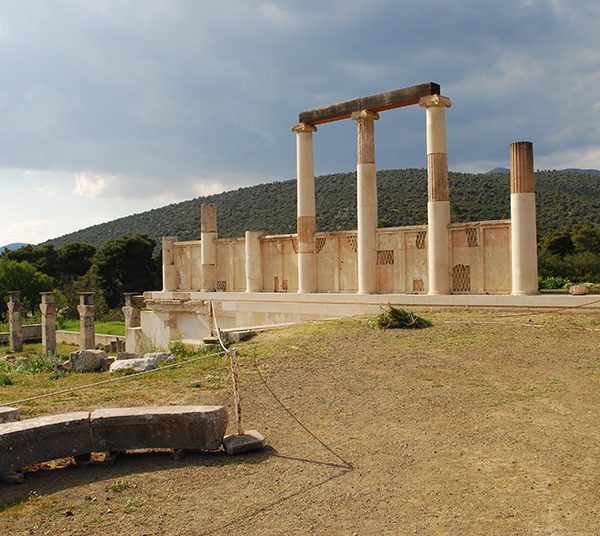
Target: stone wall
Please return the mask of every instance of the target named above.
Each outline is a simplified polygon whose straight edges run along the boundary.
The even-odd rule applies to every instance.
[[[510,220],[500,220],[462,224],[450,224],[449,228],[451,292],[457,294],[506,294],[511,292]],[[427,225],[406,227],[382,228],[377,230],[377,293],[428,293],[427,262]],[[353,293],[357,291],[358,281],[357,231],[315,233],[317,292]],[[262,292],[296,292],[298,288],[298,240],[296,234],[262,236],[260,240],[262,283]],[[245,238],[216,239],[217,255],[217,291],[229,291],[244,292],[246,287]],[[200,291],[203,279],[200,258],[200,241],[175,242],[174,251],[177,291]]]

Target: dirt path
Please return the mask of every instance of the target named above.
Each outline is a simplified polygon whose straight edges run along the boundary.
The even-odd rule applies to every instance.
[[[600,318],[596,315],[562,315],[500,318],[492,313],[431,313],[435,327],[420,331],[377,331],[359,320],[298,327],[264,334],[238,347],[245,358],[243,379],[247,426],[264,432],[272,449],[229,459],[225,454],[195,455],[176,462],[161,454],[133,455],[120,459],[115,466],[68,467],[29,474],[25,486],[0,486],[1,501],[6,504],[0,517],[0,529],[8,534],[216,534],[274,535],[311,534],[369,535],[378,534],[600,534]],[[261,373],[282,401],[328,448],[302,429],[267,391],[254,368],[251,356],[257,354]],[[229,403],[227,391],[201,392],[188,390],[182,393],[182,402]]]

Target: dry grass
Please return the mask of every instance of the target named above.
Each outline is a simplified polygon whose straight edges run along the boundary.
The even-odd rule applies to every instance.
[[[600,534],[600,333],[600,315],[581,314],[508,316],[478,311],[419,312],[435,325],[421,331],[374,330],[364,318],[305,325],[264,333],[238,347],[241,353],[243,396],[246,423],[266,434],[272,450],[230,458],[223,454],[195,455],[176,462],[161,454],[130,455],[113,466],[74,467],[65,461],[61,467],[29,474],[25,486],[0,486],[0,532],[8,534],[184,534],[565,534]],[[226,363],[216,362],[162,371],[151,377],[28,406],[30,415],[112,405],[229,403]],[[351,469],[297,425],[264,388],[253,361],[287,408],[338,455],[353,464]],[[29,383],[0,388],[3,400],[49,388]],[[89,374],[64,378],[65,385],[103,377]]]

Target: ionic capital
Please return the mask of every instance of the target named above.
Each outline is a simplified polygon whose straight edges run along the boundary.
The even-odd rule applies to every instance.
[[[357,112],[352,112],[351,119],[358,121],[363,121],[367,120],[372,121],[379,119],[379,113],[368,110],[362,110]]]
[[[294,125],[291,130],[295,133],[309,133],[316,132],[318,128],[311,124],[307,123],[299,123],[295,125]]]
[[[424,108],[437,107],[444,107],[449,108],[453,105],[449,98],[439,95],[431,95],[429,96],[421,97],[420,102],[419,100],[419,105]]]

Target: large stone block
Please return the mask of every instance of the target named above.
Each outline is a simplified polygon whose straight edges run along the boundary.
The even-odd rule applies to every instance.
[[[81,350],[70,353],[71,370],[80,372],[85,371],[94,371],[102,369],[103,360],[108,356],[104,350],[93,350],[89,349],[87,350]]]
[[[116,360],[110,365],[109,369],[111,373],[127,370],[132,370],[136,372],[142,372],[155,369],[158,363],[157,358],[134,358],[132,359],[126,359]]]
[[[228,417],[226,408],[222,406],[168,406],[166,407],[148,407],[101,409],[93,411],[90,418],[95,451],[114,451],[131,449],[164,448],[215,450],[219,448],[227,427]]]
[[[0,473],[6,473],[17,470],[23,467],[45,461],[71,456],[76,456],[93,452],[93,446],[89,420],[90,416],[89,412],[73,412],[59,415],[34,418],[16,422],[0,424]]]

